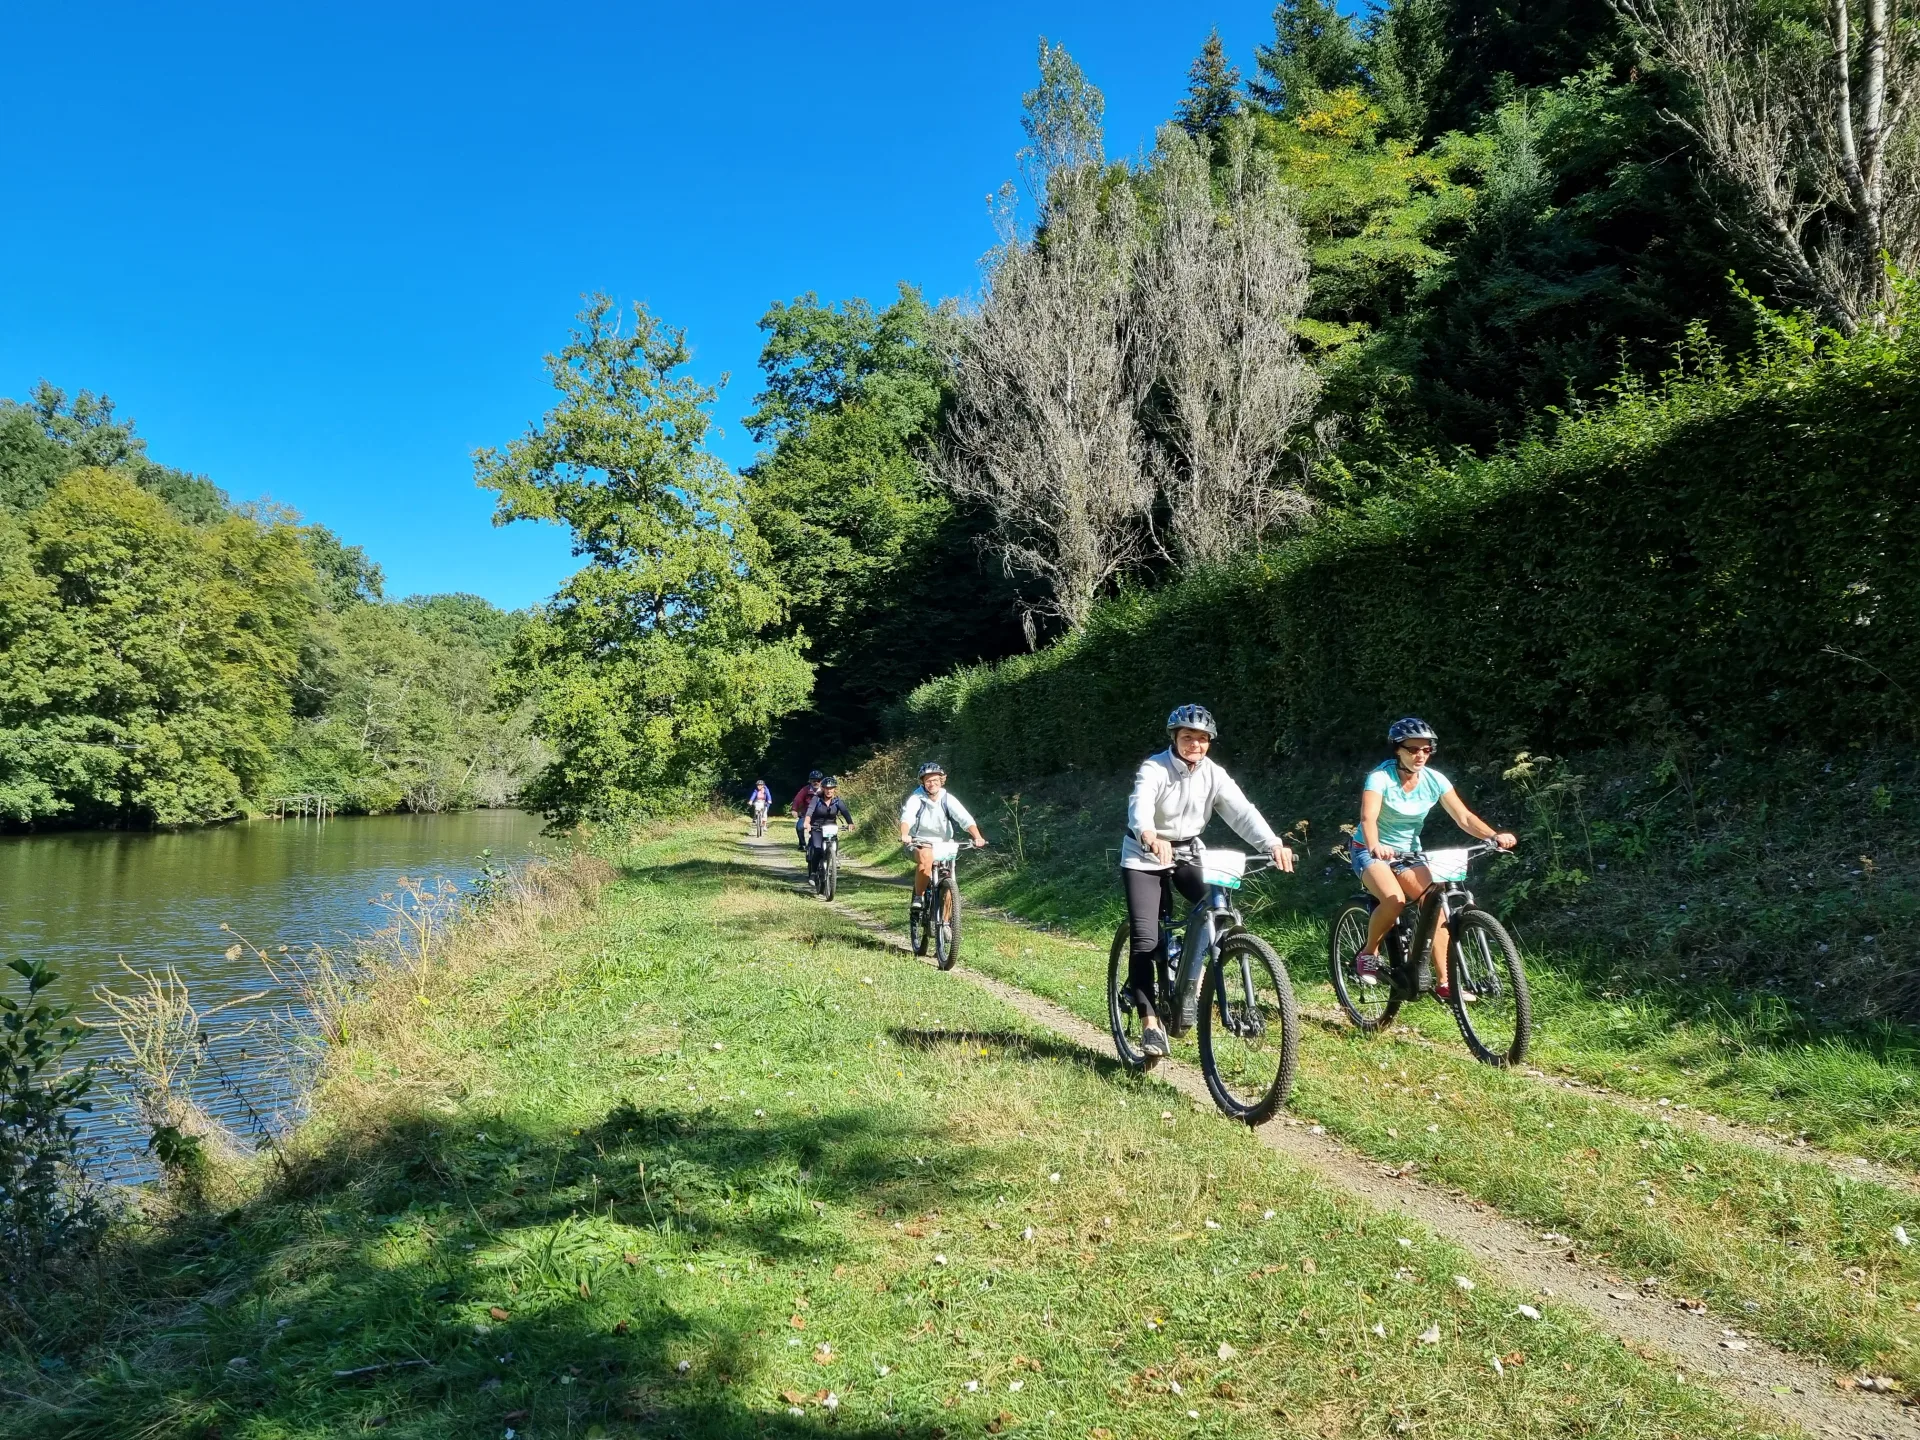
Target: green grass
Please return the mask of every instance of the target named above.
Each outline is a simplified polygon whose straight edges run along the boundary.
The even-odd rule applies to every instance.
[[[1512,916],[1515,890],[1525,898],[1514,926],[1521,940],[1541,1019],[1531,1061],[1653,1101],[1664,1099],[1920,1173],[1920,1046],[1911,1030],[1880,1022],[1820,1025],[1805,1004],[1787,1004],[1769,987],[1737,994],[1718,978],[1733,966],[1711,943],[1786,944],[1779,931],[1819,929],[1835,936],[1880,928],[1879,949],[1896,950],[1906,928],[1875,912],[1893,903],[1883,880],[1878,901],[1860,895],[1860,880],[1842,877],[1787,904],[1778,882],[1766,895],[1750,896],[1708,935],[1686,916],[1687,902],[1723,883],[1700,868],[1765,848],[1758,834],[1709,832],[1692,861],[1664,850],[1637,864],[1619,859],[1629,820],[1653,824],[1626,800],[1628,775],[1586,787],[1615,797],[1613,819],[1581,822],[1615,858],[1611,875],[1548,886],[1545,855],[1568,846],[1540,824],[1520,823],[1526,860],[1501,861],[1473,878],[1476,891],[1496,912]],[[965,859],[970,896],[1104,946],[1125,911],[1115,877],[1125,778],[1064,775],[1003,796],[957,787],[982,820],[996,849]],[[1297,769],[1248,783],[1252,794],[1276,820],[1307,818],[1312,837],[1297,877],[1264,877],[1245,892],[1249,917],[1276,944],[1300,984],[1325,973],[1326,918],[1358,885],[1326,854],[1348,812],[1343,776]],[[1795,867],[1824,845],[1818,871],[1832,871],[1862,843],[1840,833],[1836,814],[1869,778],[1840,782],[1807,814],[1769,821]],[[856,814],[876,807],[890,816],[911,782],[897,750],[880,755],[849,782]],[[1487,814],[1526,813],[1522,797],[1494,795],[1498,777],[1481,775],[1470,782]],[[1439,1038],[1454,1032],[1436,1006],[1414,1006],[1404,1019]],[[1901,838],[1910,828],[1903,798],[1875,822]],[[861,854],[894,863],[886,836],[868,830],[860,841]],[[1623,916],[1630,909],[1661,930],[1657,954]],[[1837,958],[1817,961],[1836,981],[1866,979]],[[1620,934],[1622,943],[1604,952],[1575,937]],[[1685,973],[1690,945],[1704,950],[1696,973]],[[1766,862],[1775,869],[1791,868],[1785,853]],[[1326,990],[1303,998],[1333,1003]],[[1558,823],[1575,828],[1571,807]]]
[[[1317,1122],[1373,1158],[1477,1197],[1639,1280],[1653,1276],[1676,1303],[1704,1303],[1738,1325],[1848,1370],[1866,1369],[1920,1383],[1920,1253],[1897,1242],[1896,1225],[1920,1237],[1920,1202],[1913,1196],[1741,1145],[1703,1137],[1621,1106],[1477,1064],[1468,1057],[1448,1021],[1434,1036],[1455,1035],[1450,1047],[1308,1025],[1291,1113]],[[1059,1002],[1098,1026],[1106,1025],[1106,947],[993,920],[975,910],[963,962]],[[901,888],[853,876],[843,881],[843,899],[899,926],[904,908]],[[1332,994],[1307,971],[1296,977],[1302,999],[1331,1007]],[[1416,1007],[1444,1021],[1437,1005]]]
[[[73,1437],[502,1436],[772,1435],[1141,1437],[1174,1435],[1709,1436],[1755,1432],[1730,1402],[1601,1336],[1550,1300],[1511,1293],[1450,1244],[1328,1191],[1252,1138],[1164,1089],[1029,1027],[980,990],[881,947],[851,921],[741,865],[722,830],[683,829],[642,846],[596,917],[421,993],[410,1022],[358,1040],[331,1074],[285,1173],[227,1212],[156,1229],[110,1259],[93,1284],[10,1320],[0,1434]]]

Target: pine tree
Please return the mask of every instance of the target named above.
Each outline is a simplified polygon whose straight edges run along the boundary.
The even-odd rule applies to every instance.
[[[1237,92],[1241,79],[1238,69],[1227,59],[1217,27],[1210,35],[1189,70],[1189,89],[1176,111],[1176,121],[1190,136],[1212,135],[1239,110]]]
[[[1247,87],[1253,98],[1275,114],[1292,117],[1305,111],[1313,94],[1363,84],[1363,47],[1349,19],[1341,14],[1332,0],[1281,0],[1274,10],[1275,40],[1257,50],[1258,77]]]

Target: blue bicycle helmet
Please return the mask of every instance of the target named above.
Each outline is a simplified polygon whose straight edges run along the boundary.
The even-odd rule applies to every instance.
[[[1391,746],[1396,749],[1408,740],[1421,739],[1431,741],[1437,750],[1438,736],[1434,729],[1425,721],[1416,717],[1406,717],[1395,722],[1389,727],[1388,738]]]
[[[1213,716],[1205,707],[1195,704],[1184,704],[1172,710],[1167,721],[1167,729],[1170,735],[1179,729],[1185,728],[1199,731],[1211,738],[1217,738],[1218,730]]]
[[[924,780],[928,776],[936,774],[944,776],[946,772],[943,764],[936,761],[928,761],[919,768],[919,777]]]

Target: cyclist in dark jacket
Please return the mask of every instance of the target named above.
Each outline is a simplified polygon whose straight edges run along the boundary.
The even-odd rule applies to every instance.
[[[813,799],[804,816],[806,845],[810,864],[817,858],[817,852],[824,846],[824,838],[819,828],[828,823],[841,823],[849,830],[854,829],[854,819],[844,802],[839,798],[837,783],[835,777],[826,777],[822,782],[820,791]]]

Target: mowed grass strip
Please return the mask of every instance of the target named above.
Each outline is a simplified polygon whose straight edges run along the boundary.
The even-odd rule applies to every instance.
[[[1290,1112],[1324,1124],[1361,1152],[1420,1178],[1464,1190],[1627,1276],[1634,1286],[1648,1279],[1677,1306],[1709,1306],[1737,1330],[1759,1335],[1852,1372],[1866,1371],[1920,1386],[1920,1248],[1899,1239],[1920,1240],[1920,1205],[1911,1194],[1662,1123],[1596,1097],[1557,1089],[1473,1062],[1455,1037],[1451,1047],[1309,1026],[1303,1028],[1301,1065]],[[1106,1026],[1105,950],[973,913],[966,924],[964,963],[1057,1001],[1098,1026]],[[899,887],[853,877],[842,896],[878,917],[901,925],[905,899]],[[1313,972],[1294,976],[1303,1001],[1332,1003]],[[1191,1039],[1176,1043],[1176,1055],[1196,1061]],[[1535,1022],[1550,1030],[1554,1014],[1543,1006]],[[1444,1019],[1438,1005],[1408,1007]]]
[[[406,1042],[354,1055],[354,1084],[387,1087],[384,1109],[365,1100],[336,1157],[176,1247],[172,1308],[66,1358],[64,1381],[10,1359],[3,1383],[57,1409],[15,1406],[8,1433],[41,1435],[402,1436],[782,1435],[1154,1437],[1172,1435],[1713,1436],[1766,1432],[1715,1391],[1626,1351],[1544,1297],[1512,1294],[1447,1243],[1319,1188],[1308,1175],[1175,1095],[1023,1024],[979,989],[881,947],[846,917],[742,869],[728,839],[709,827],[645,844],[598,917],[534,956],[434,998]]]

